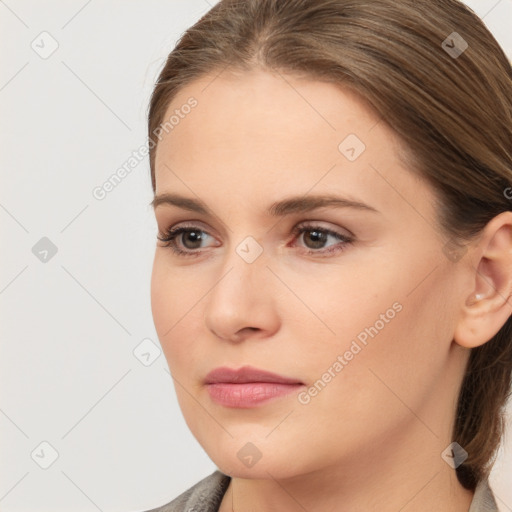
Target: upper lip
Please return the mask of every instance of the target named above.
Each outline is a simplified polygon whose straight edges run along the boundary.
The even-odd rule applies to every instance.
[[[226,367],[220,367],[215,369],[208,373],[205,379],[205,384],[224,383],[270,383],[293,384],[302,384],[302,382],[296,379],[283,376],[260,369],[249,366],[244,366],[238,369],[233,369]]]

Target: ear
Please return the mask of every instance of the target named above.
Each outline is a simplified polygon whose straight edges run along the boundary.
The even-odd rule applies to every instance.
[[[493,218],[485,227],[472,252],[472,264],[470,269],[472,286],[464,298],[463,304],[454,334],[454,341],[461,346],[468,348],[473,348],[482,345],[491,339],[500,330],[512,313],[512,211],[505,211]]]

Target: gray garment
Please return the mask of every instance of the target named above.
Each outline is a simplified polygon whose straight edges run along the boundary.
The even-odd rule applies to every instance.
[[[475,492],[470,508],[468,512],[498,512],[497,504],[491,489],[490,488],[487,480],[481,480],[477,486]]]
[[[219,507],[230,481],[230,477],[217,470],[197,483],[171,502],[161,507],[147,511],[145,512],[218,512]],[[470,508],[468,512],[498,512],[497,505],[487,480],[482,480],[477,487]]]
[[[200,481],[169,503],[161,507],[147,511],[145,512],[218,512],[223,497],[229,484],[231,478],[217,470]]]

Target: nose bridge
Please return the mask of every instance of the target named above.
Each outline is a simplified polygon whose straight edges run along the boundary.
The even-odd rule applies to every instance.
[[[221,276],[223,276],[212,291],[212,295],[226,299],[235,299],[234,306],[238,303],[242,306],[241,301],[249,302],[253,302],[260,293],[264,292],[261,285],[269,278],[265,275],[269,273],[263,253],[263,247],[253,236],[247,236],[240,242],[232,247],[226,256],[222,266]]]
[[[269,285],[269,271],[266,264],[263,248],[253,237],[246,237],[236,245],[232,247],[224,259],[219,274],[219,278],[210,293],[205,308],[205,320],[208,328],[222,338],[234,338],[237,332],[245,328],[268,330],[272,329],[276,326],[275,310]]]

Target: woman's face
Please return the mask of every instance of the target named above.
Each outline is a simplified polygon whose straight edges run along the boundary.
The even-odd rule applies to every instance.
[[[169,107],[164,120],[174,117],[159,143],[156,158],[156,196],[169,199],[154,204],[160,238],[170,229],[187,228],[173,239],[179,253],[157,241],[151,285],[153,317],[186,422],[196,438],[222,472],[246,478],[285,478],[333,466],[353,468],[393,457],[412,464],[411,452],[438,460],[449,441],[456,400],[467,351],[452,342],[463,280],[456,261],[443,247],[446,241],[436,229],[433,189],[414,174],[399,157],[398,141],[384,123],[355,95],[326,83],[257,71],[244,75],[212,74],[183,88]],[[246,376],[250,384],[217,375],[219,384],[206,384],[207,375],[219,366],[235,370],[248,366],[286,377],[292,383],[276,385],[263,376]]]

